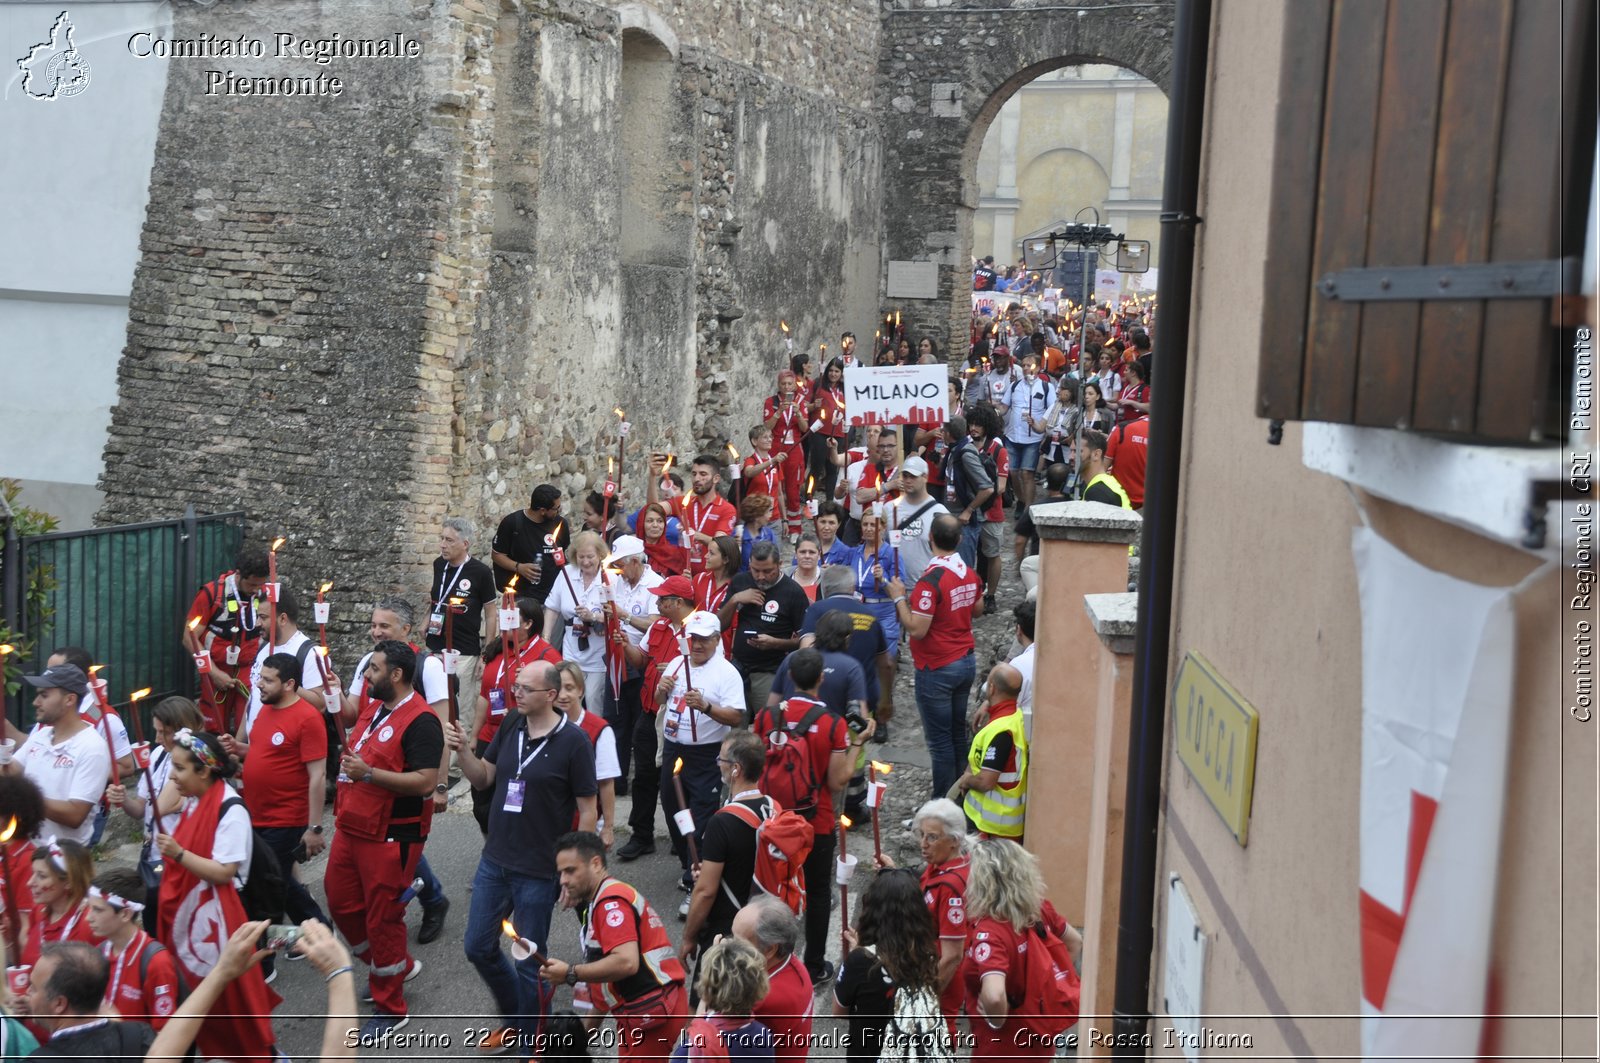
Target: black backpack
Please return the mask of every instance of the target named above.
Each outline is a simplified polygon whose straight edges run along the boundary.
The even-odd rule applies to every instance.
[[[251,920],[267,920],[274,923],[281,922],[285,914],[287,887],[286,875],[275,852],[262,836],[252,828],[253,844],[249,873],[243,887],[237,891],[247,915]],[[223,802],[219,818],[233,805],[244,805],[243,799],[232,797]]]

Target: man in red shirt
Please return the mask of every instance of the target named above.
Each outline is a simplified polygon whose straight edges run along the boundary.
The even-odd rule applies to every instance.
[[[722,461],[714,455],[702,454],[693,459],[691,467],[691,489],[689,493],[662,502],[659,496],[659,483],[670,459],[667,454],[652,455],[652,474],[647,481],[647,502],[665,505],[671,515],[679,519],[681,526],[681,535],[689,552],[689,567],[692,577],[705,570],[706,549],[717,535],[730,534],[737,519],[736,509],[716,491],[721,477]]]
[[[930,536],[935,553],[927,568],[910,592],[897,577],[887,585],[902,627],[908,633],[915,671],[914,690],[932,763],[933,797],[945,797],[962,773],[962,756],[966,746],[966,708],[975,675],[975,645],[972,632],[973,621],[984,612],[978,577],[958,556],[963,526],[954,516],[942,515],[935,518]]]
[[[813,847],[804,864],[806,884],[805,967],[812,983],[821,985],[833,977],[833,968],[826,958],[833,877],[836,820],[833,797],[848,785],[853,766],[848,728],[844,719],[830,710],[818,697],[824,669],[823,655],[816,649],[800,649],[787,658],[788,671],[797,693],[782,701],[776,710],[764,710],[754,719],[753,730],[767,742],[768,760],[761,788],[808,819],[813,831]],[[776,751],[800,737],[803,726],[809,771],[790,772]],[[814,806],[808,811],[805,807],[807,782],[814,782]]]
[[[667,1060],[688,1018],[686,974],[659,915],[635,888],[609,875],[603,841],[593,832],[574,831],[556,839],[556,865],[562,886],[562,905],[578,912],[583,961],[571,964],[553,958],[546,961],[541,972],[550,984],[587,985],[591,1002],[605,1007],[617,1021],[619,1036],[616,1047],[618,1058]],[[597,1014],[588,1021],[592,1028],[603,1017]]]
[[[1149,424],[1148,415],[1142,415],[1119,426],[1110,433],[1107,443],[1106,455],[1114,475],[1125,491],[1134,510],[1142,509],[1144,490]]]
[[[299,695],[300,665],[293,654],[280,652],[267,657],[261,666],[258,687],[262,705],[249,730],[247,743],[224,734],[222,742],[231,754],[243,759],[243,798],[255,832],[270,846],[286,875],[285,915],[296,925],[310,918],[327,923],[325,914],[292,870],[296,862],[312,859],[325,848],[323,820],[328,743],[325,724],[320,713]]]
[[[257,613],[258,599],[270,574],[267,551],[257,548],[240,551],[235,570],[224,573],[201,587],[191,606],[183,635],[187,652],[193,655],[206,654],[210,664],[210,685],[203,685],[200,706],[209,730],[215,733],[233,732],[250,694],[245,678],[261,645],[262,622]]]
[[[814,988],[810,976],[793,955],[800,933],[799,922],[786,904],[771,895],[759,895],[742,908],[733,920],[733,934],[753,945],[765,960],[769,983],[768,993],[752,1011],[752,1017],[768,1027],[773,1035],[774,1060],[800,1063],[807,1059],[810,1050]]]
[[[100,873],[90,888],[86,918],[93,933],[105,939],[101,947],[109,962],[110,974],[103,1000],[125,1019],[146,1023],[160,1031],[176,1010],[179,982],[172,954],[143,930],[141,916],[147,902],[147,891],[137,871],[130,868],[111,868]]]

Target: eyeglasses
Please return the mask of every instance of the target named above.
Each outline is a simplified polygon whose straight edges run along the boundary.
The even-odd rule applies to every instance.
[[[556,688],[540,688],[527,686],[520,684],[514,684],[512,687],[513,692],[519,695],[522,695],[545,692],[554,692]]]
[[[730,758],[719,756],[715,758],[716,763],[731,766],[736,763]]]

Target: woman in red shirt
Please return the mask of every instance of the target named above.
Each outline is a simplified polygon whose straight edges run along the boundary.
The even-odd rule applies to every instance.
[[[0,913],[0,940],[21,942],[27,938],[36,901],[30,887],[34,846],[32,840],[44,819],[43,797],[36,784],[25,775],[0,775],[0,825],[15,818],[16,824],[10,841],[5,844],[5,862],[0,867],[0,894],[6,902]],[[9,927],[12,910],[17,913],[19,928]]]
[[[688,561],[686,548],[667,535],[670,517],[665,507],[659,503],[649,503],[642,510],[638,521],[641,539],[644,543],[647,562],[651,570],[664,578],[686,572]]]
[[[730,535],[720,535],[715,537],[707,549],[706,570],[693,577],[696,609],[715,614],[727,595],[729,582],[738,569],[741,561],[741,551],[739,543]],[[731,655],[732,649],[733,629],[731,625],[723,634],[724,654]]]
[[[1012,1011],[1023,1002],[1025,964],[1018,950],[1027,945],[1030,927],[1056,935],[1066,943],[1077,966],[1081,955],[1082,939],[1044,898],[1044,882],[1035,857],[1013,841],[987,838],[975,846],[965,896],[968,942],[962,969],[975,1059],[1051,1059],[1056,1053],[1054,1041],[1029,1031]]]
[[[844,370],[842,359],[836,357],[828,361],[810,391],[807,413],[811,425],[815,426],[808,439],[810,476],[813,481],[813,495],[819,489],[823,498],[831,498],[839,471],[828,459],[827,440],[842,441],[849,430],[845,417]]]
[[[87,848],[75,842],[64,840],[58,841],[52,837],[41,841],[32,855],[32,874],[28,886],[36,903],[31,915],[19,963],[30,967],[38,962],[44,944],[67,941],[78,941],[98,945],[101,939],[94,934],[87,919],[87,895],[94,876],[93,858]]]

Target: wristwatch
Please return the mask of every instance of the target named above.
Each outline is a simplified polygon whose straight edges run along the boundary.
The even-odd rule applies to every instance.
[[[309,828],[311,832],[318,835],[322,835],[324,832],[324,827],[320,824],[316,824]]]
[[[449,785],[441,783],[434,788],[436,794],[448,794],[449,790]]]
[[[577,965],[573,965],[568,968],[564,981],[567,986],[575,986],[579,981],[577,970]]]

